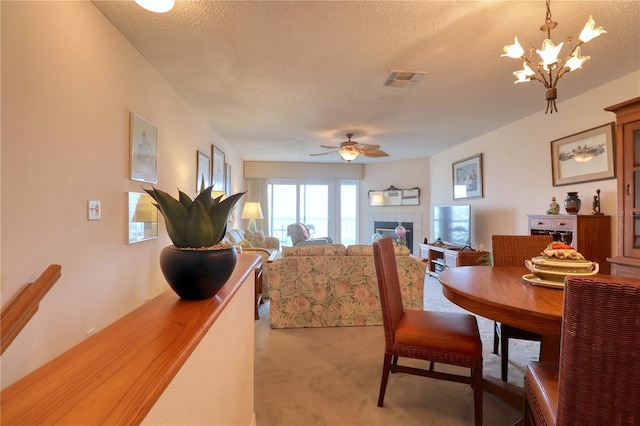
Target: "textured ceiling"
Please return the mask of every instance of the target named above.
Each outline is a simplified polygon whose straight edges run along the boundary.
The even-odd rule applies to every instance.
[[[538,82],[514,85],[512,72],[522,68],[520,61],[500,57],[504,45],[512,43],[516,35],[524,48],[540,47],[545,34],[538,29],[546,15],[545,1],[177,1],[171,12],[157,15],[142,9],[132,1],[96,1],[92,2],[115,26],[245,160],[266,161],[340,162],[338,154],[314,157],[308,154],[326,151],[318,145],[333,145],[345,140],[345,133],[353,132],[355,142],[379,144],[391,156],[377,159],[357,158],[356,162],[377,162],[429,156],[531,114],[545,112],[544,87]],[[583,69],[570,73],[558,83],[559,115],[563,100],[640,69],[640,1],[552,1],[551,12],[558,25],[550,37],[557,44],[572,34],[576,39],[589,15],[608,32],[582,47],[582,56],[592,56]],[[382,86],[390,70],[426,71],[422,81],[407,89]],[[569,53],[566,44],[560,56]]]

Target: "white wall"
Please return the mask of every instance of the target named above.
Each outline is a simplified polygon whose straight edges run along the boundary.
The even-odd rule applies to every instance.
[[[177,187],[193,195],[196,187],[196,150],[210,152],[212,143],[221,147],[232,167],[234,193],[244,189],[242,163],[231,147],[209,127],[90,2],[1,2],[2,60],[2,156],[1,160],[2,226],[1,288],[2,306],[6,305],[22,286],[34,280],[50,263],[62,264],[62,277],[41,303],[39,311],[2,356],[2,388],[83,339],[87,330],[98,330],[167,288],[158,266],[159,251],[170,242],[162,225],[159,239],[127,245],[125,241],[126,220],[125,192],[142,190],[140,183],[129,180],[129,114],[134,111],[158,126],[158,187],[177,194]],[[101,200],[102,220],[87,221],[87,200]]]
[[[615,179],[553,187],[552,180],[550,142],[615,120],[615,114],[604,111],[606,107],[640,95],[640,70],[576,97],[558,103],[558,113],[544,115],[544,101],[540,106],[540,112],[490,133],[481,136],[432,157],[430,171],[431,205],[471,203],[473,218],[472,243],[489,249],[491,234],[527,234],[527,214],[545,214],[553,195],[561,205],[568,191],[578,191],[582,201],[581,214],[589,214],[591,210],[591,200],[597,189],[601,189],[601,208],[603,213],[612,215],[612,235],[616,235],[615,220],[617,201]],[[482,152],[484,159],[484,198],[453,202],[451,163]],[[581,78],[578,73],[565,78]],[[612,253],[615,253],[615,245],[612,241]]]

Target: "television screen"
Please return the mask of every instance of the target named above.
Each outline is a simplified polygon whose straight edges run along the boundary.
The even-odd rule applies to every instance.
[[[439,240],[447,244],[451,244],[461,246],[470,246],[471,214],[470,205],[452,205],[450,206],[434,206],[433,219],[434,240]]]

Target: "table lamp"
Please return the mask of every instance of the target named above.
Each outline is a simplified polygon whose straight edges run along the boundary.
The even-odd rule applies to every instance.
[[[249,224],[248,229],[253,232],[257,232],[256,219],[263,219],[262,211],[259,202],[245,202],[241,218],[244,219],[249,219]]]

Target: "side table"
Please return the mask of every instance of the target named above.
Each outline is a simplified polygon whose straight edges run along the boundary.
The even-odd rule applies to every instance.
[[[254,320],[260,319],[258,309],[259,305],[263,302],[263,293],[262,295],[263,288],[263,266],[264,262],[262,259],[257,265],[255,269],[255,301],[254,305],[255,309],[254,314]]]
[[[262,255],[260,260],[255,269],[255,302],[254,319],[256,320],[260,319],[258,310],[259,306],[263,301],[263,285],[264,265],[266,262],[270,262],[278,258],[280,252],[271,252],[269,255],[267,261]]]

